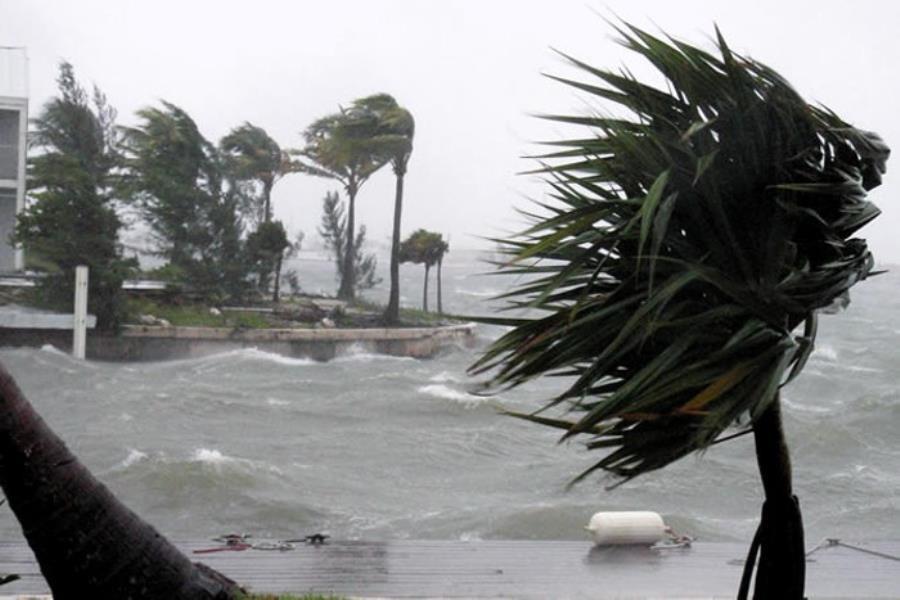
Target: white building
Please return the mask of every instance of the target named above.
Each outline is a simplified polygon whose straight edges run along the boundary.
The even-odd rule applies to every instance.
[[[25,207],[26,153],[27,146],[26,139],[28,119],[27,80],[27,59],[24,49],[0,47],[0,273],[24,269],[23,252],[12,245],[9,238],[13,232],[17,214]]]

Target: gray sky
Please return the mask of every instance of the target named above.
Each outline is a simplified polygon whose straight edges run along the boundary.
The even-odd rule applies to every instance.
[[[820,0],[739,2],[630,0],[626,2],[458,0],[203,1],[139,0],[0,0],[0,45],[25,45],[29,52],[32,113],[55,91],[56,65],[62,58],[72,62],[81,81],[98,83],[119,112],[121,124],[130,124],[135,110],[164,98],[188,110],[208,138],[214,141],[245,120],[264,127],[283,147],[300,146],[300,133],[311,121],[364,94],[387,91],[413,112],[417,122],[415,147],[406,184],[404,235],[419,226],[445,232],[455,248],[484,245],[477,238],[517,229],[523,224],[511,208],[541,194],[543,188],[532,178],[515,174],[532,166],[519,157],[535,150],[533,141],[560,138],[561,128],[528,115],[543,112],[583,112],[587,105],[577,93],[539,75],[543,72],[567,75],[574,73],[549,49],[554,47],[597,66],[616,67],[624,62],[640,76],[648,70],[611,40],[611,31],[600,15],[615,16],[707,46],[716,22],[734,48],[777,68],[809,100],[825,103],[852,124],[879,132],[890,145],[900,144],[900,40],[895,32],[900,19],[900,3],[872,0],[853,3]],[[274,189],[275,214],[293,231],[304,230],[310,240],[319,221],[322,195],[336,186],[331,182],[294,174]],[[890,165],[884,185],[873,193],[884,215],[862,231],[880,262],[900,262],[900,209],[894,199],[900,190],[899,165]],[[387,168],[362,189],[358,201],[360,221],[368,226],[371,240],[385,243],[390,233],[393,176]]]

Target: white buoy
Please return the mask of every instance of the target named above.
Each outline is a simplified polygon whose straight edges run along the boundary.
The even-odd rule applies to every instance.
[[[668,530],[661,516],[657,513],[649,511],[630,511],[606,512],[602,511],[594,514],[586,528],[592,535],[596,545],[652,545],[667,539]]]

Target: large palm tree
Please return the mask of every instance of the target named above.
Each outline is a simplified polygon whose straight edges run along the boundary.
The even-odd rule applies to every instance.
[[[405,174],[412,151],[415,128],[415,122],[411,113],[403,107],[389,94],[382,93],[355,100],[352,108],[361,119],[367,116],[375,117],[375,126],[373,134],[369,140],[369,147],[375,152],[389,159],[395,176],[395,191],[390,270],[390,288],[389,299],[384,315],[384,320],[389,324],[396,324],[399,320],[399,278],[401,221]]]
[[[550,116],[554,121],[586,127],[585,135],[552,143],[557,149],[543,158],[552,199],[540,205],[531,228],[501,243],[510,258],[503,271],[528,276],[507,295],[511,308],[532,308],[539,316],[493,320],[513,328],[495,342],[473,368],[475,372],[493,371],[493,384],[513,387],[543,374],[568,375],[568,385],[539,412],[521,417],[564,430],[563,438],[586,437],[587,447],[607,453],[574,481],[603,468],[625,481],[734,436],[753,432],[765,497],[761,523],[747,563],[750,569],[760,551],[755,598],[803,598],[804,550],[800,509],[792,490],[790,464],[780,416],[779,390],[799,373],[814,347],[817,312],[870,274],[874,262],[864,240],[851,236],[880,212],[867,199],[867,191],[879,185],[889,151],[877,135],[854,128],[826,109],[807,104],[778,73],[756,61],[733,53],[718,34],[718,55],[626,25],[619,28],[621,44],[648,60],[666,78],[666,89],[640,83],[627,71],[615,73],[569,59],[594,81],[557,80],[617,106],[610,116]],[[553,407],[568,409],[558,416],[538,414]],[[750,571],[748,567],[741,593],[746,596]]]
[[[348,198],[348,203],[344,259],[345,263],[337,297],[351,301],[355,295],[355,288],[353,263],[356,252],[354,247],[356,227],[355,222],[355,201],[360,188],[374,173],[388,162],[389,158],[374,148],[371,142],[377,124],[371,115],[351,110],[342,110],[314,121],[303,133],[305,145],[302,149],[291,151],[297,157],[296,170],[306,173],[335,180],[341,183]]]
[[[232,581],[202,564],[194,564],[154,529],[116,499],[67,448],[28,403],[8,372],[0,364],[0,485],[32,549],[54,597],[60,600],[90,598],[125,598],[152,600],[163,598],[178,600],[226,600],[243,596],[238,586]]]

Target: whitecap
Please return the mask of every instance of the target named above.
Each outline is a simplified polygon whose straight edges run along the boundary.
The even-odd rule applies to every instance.
[[[266,403],[271,406],[286,406],[290,404],[289,401],[279,399],[275,398],[267,398]]]
[[[484,402],[488,399],[461,391],[452,388],[442,384],[430,384],[417,388],[419,392],[436,398],[471,404]]]
[[[228,362],[237,360],[241,361],[246,360],[266,362],[288,366],[307,366],[316,364],[316,361],[306,358],[295,358],[261,350],[255,347],[249,347],[210,355],[199,359],[191,359],[183,362],[195,362],[202,366],[200,370],[205,370],[211,367],[215,367]]]
[[[286,356],[275,353],[263,351],[254,347],[240,350],[235,352],[242,358],[248,358],[254,360],[265,361],[288,366],[307,366],[316,364],[316,361],[308,358],[298,358]]]
[[[447,371],[442,371],[436,374],[429,378],[429,381],[437,383],[454,382],[460,382],[459,378]]]
[[[236,466],[240,468],[254,470],[263,470],[280,475],[283,472],[278,467],[265,463],[247,459],[233,457],[225,454],[217,449],[199,448],[194,450],[191,456],[191,462],[198,462],[205,465],[209,465],[218,469],[224,466]]]
[[[193,451],[191,459],[192,461],[215,465],[236,462],[239,460],[225,455],[220,451],[216,449],[199,448]]]
[[[389,361],[416,361],[417,359],[407,356],[398,356],[371,352],[368,348],[360,344],[354,344],[342,351],[332,362],[338,363],[351,362],[358,362]]]
[[[834,347],[826,344],[819,345],[817,344],[812,356],[813,358],[825,361],[834,362],[838,360],[838,352]]]
[[[118,466],[119,469],[126,469],[139,462],[142,461],[149,456],[145,453],[135,449],[130,449],[128,454],[126,457]]]

